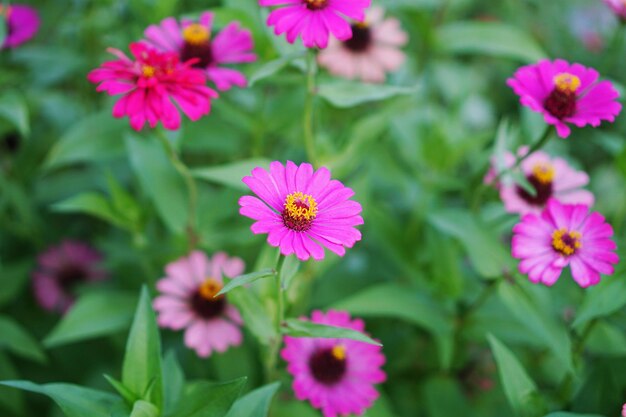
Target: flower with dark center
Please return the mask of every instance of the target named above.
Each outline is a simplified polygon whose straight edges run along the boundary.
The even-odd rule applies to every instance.
[[[222,289],[222,285],[216,280],[212,278],[207,278],[192,296],[190,302],[191,307],[197,315],[205,319],[211,319],[220,316],[224,311],[226,304],[226,300],[223,295],[216,297],[217,293]]]
[[[370,27],[365,23],[357,23],[352,25],[352,30],[353,36],[349,39],[343,42],[344,47],[352,51],[357,52],[362,52],[367,50],[372,44],[372,35]]]
[[[322,9],[326,7],[328,3],[328,0],[302,0],[303,2],[309,10],[318,10]]]
[[[325,385],[331,386],[336,384],[342,380],[346,373],[347,365],[346,351],[344,346],[340,345],[330,347],[325,347],[314,351],[309,360],[309,367],[312,375],[317,381]]]
[[[544,106],[548,112],[559,119],[563,119],[575,115],[577,98],[576,94],[581,84],[580,78],[575,75],[568,73],[559,73],[554,78],[554,83],[555,87],[545,101]]]

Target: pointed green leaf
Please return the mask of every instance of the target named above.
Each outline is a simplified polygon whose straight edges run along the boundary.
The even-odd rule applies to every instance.
[[[16,91],[8,90],[0,95],[0,116],[2,116],[11,123],[12,123],[22,136],[26,137],[30,134],[29,115],[28,108],[23,96]]]
[[[159,409],[154,405],[146,401],[139,400],[134,403],[132,411],[130,417],[159,417],[160,413]]]
[[[238,399],[228,413],[226,417],[267,417],[270,405],[274,396],[280,385],[279,381],[271,384],[261,387],[253,391]]]
[[[137,299],[135,295],[122,292],[96,292],[83,295],[78,300],[44,340],[44,346],[53,347],[75,342],[94,338],[115,333],[128,328],[131,322]]]
[[[69,384],[58,383],[38,385],[28,381],[3,381],[0,385],[3,385],[45,395],[51,398],[62,410],[67,417],[110,417],[112,408],[121,402],[119,398],[109,393]]]
[[[602,281],[594,287],[587,290],[581,307],[577,314],[572,326],[577,327],[595,318],[604,317],[619,311],[626,303],[626,281],[622,278],[610,278]]]
[[[285,67],[292,61],[295,59],[300,58],[305,56],[305,51],[299,51],[294,53],[288,54],[274,60],[266,62],[261,66],[250,76],[249,81],[249,87],[251,87],[259,81],[267,78],[272,76],[277,73]]]
[[[246,327],[252,332],[261,344],[268,345],[271,340],[276,337],[275,332],[275,328],[271,318],[258,296],[253,292],[245,288],[241,287],[235,289],[229,293],[228,300],[234,304],[240,312]]]
[[[286,256],[281,268],[281,275],[280,277],[281,281],[281,285],[283,289],[288,289],[290,285],[291,281],[296,275],[302,263],[295,255]]]
[[[126,386],[116,379],[104,373],[104,377],[109,383],[118,393],[126,402],[128,405],[132,405],[138,400],[137,396],[126,387]]]
[[[178,408],[173,412],[172,417],[222,417],[226,415],[235,401],[239,396],[246,382],[246,378],[241,378],[230,382],[218,384],[203,381],[192,384],[188,386]]]
[[[267,269],[260,271],[251,273],[238,276],[230,280],[219,292],[216,296],[228,293],[232,289],[246,285],[263,278],[274,277],[276,276],[276,271],[272,269]]]
[[[39,344],[24,328],[11,318],[0,315],[0,350],[5,349],[14,354],[33,361],[42,362],[46,362],[46,356]]]
[[[254,159],[239,161],[223,165],[217,166],[193,169],[192,173],[194,177],[207,181],[243,191],[249,191],[249,188],[242,182],[242,178],[249,175],[254,168],[259,167],[269,167],[270,161],[266,159],[259,158]]]
[[[364,334],[364,333],[351,329],[314,323],[297,319],[287,319],[282,329],[282,333],[288,336],[297,337],[328,338],[339,338],[355,340],[378,346],[382,346],[382,344]]]
[[[141,294],[127,343],[122,372],[122,383],[132,392],[139,397],[161,408],[163,401],[162,373],[160,340],[155,315],[147,289],[144,285]]]
[[[115,226],[122,228],[129,228],[128,224],[119,214],[114,211],[109,202],[103,195],[95,192],[87,192],[70,197],[70,198],[52,205],[52,210],[57,212],[68,213],[83,213],[88,214],[108,222]]]
[[[164,415],[170,415],[175,408],[177,407],[182,396],[185,383],[185,377],[182,369],[177,359],[174,351],[170,351],[165,357],[163,363],[163,374],[164,396]]]
[[[384,100],[398,96],[415,94],[418,90],[417,86],[406,87],[387,85],[364,84],[355,82],[341,81],[334,81],[329,83],[320,85],[318,89],[318,95],[336,107],[343,108],[347,108],[352,107],[366,103]]]

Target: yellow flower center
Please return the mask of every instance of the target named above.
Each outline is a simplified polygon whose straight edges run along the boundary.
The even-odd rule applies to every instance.
[[[155,75],[156,71],[155,67],[154,67],[150,65],[143,65],[141,69],[142,69],[142,73],[144,77],[149,78],[153,77]]]
[[[284,224],[289,228],[296,231],[305,231],[309,229],[317,214],[317,204],[314,198],[310,195],[299,192],[295,192],[288,195],[285,200],[282,216]]]
[[[331,355],[336,359],[340,361],[344,361],[346,358],[346,350],[345,346],[341,345],[335,345],[331,350]]]
[[[199,45],[206,44],[210,39],[211,34],[208,29],[204,26],[198,23],[194,23],[189,25],[183,29],[183,37],[186,43],[194,45]]]
[[[200,286],[198,291],[201,297],[208,301],[216,301],[215,297],[223,287],[223,285],[213,278],[208,277],[204,280]]]
[[[555,250],[563,255],[568,256],[573,254],[582,247],[582,233],[575,231],[569,231],[565,228],[561,228],[553,232],[552,237],[552,245]]]
[[[580,78],[570,73],[558,73],[554,78],[554,82],[556,89],[564,93],[575,93],[581,84]]]
[[[549,184],[553,181],[555,174],[555,170],[553,166],[546,162],[538,163],[533,166],[532,172],[532,176],[539,182],[543,184]]]

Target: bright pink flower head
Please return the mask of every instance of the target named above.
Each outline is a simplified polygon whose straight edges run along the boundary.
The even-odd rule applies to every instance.
[[[228,302],[225,295],[214,297],[223,288],[223,275],[233,278],[244,273],[244,262],[239,258],[229,257],[223,252],[216,253],[211,260],[203,252],[194,251],[187,257],[183,257],[167,265],[165,269],[168,275],[157,282],[157,288],[162,294],[154,300],[153,305],[158,314],[158,322],[161,327],[177,330],[185,329],[185,345],[195,350],[199,357],[209,357],[213,351],[224,352],[231,346],[241,345],[243,337],[240,328],[243,323],[238,310]]]
[[[532,282],[551,286],[556,282],[564,268],[570,265],[572,277],[583,288],[600,283],[600,274],[613,275],[614,269],[612,265],[620,261],[615,251],[616,245],[611,238],[613,231],[612,227],[606,223],[604,217],[596,212],[590,213],[587,205],[564,205],[552,198],[541,215],[527,213],[513,229],[512,256],[521,260],[518,267],[520,272],[527,275]]]
[[[408,35],[401,29],[399,20],[392,18],[383,19],[385,11],[379,7],[374,7],[367,12],[365,21],[361,23],[352,23],[352,37],[342,42],[332,38],[328,48],[320,52],[318,59],[320,65],[328,69],[332,74],[349,79],[359,78],[364,81],[380,83],[385,81],[386,73],[395,71],[401,66],[405,59],[405,55],[399,48],[408,42]]]
[[[282,358],[288,363],[287,370],[295,377],[292,386],[298,400],[308,400],[314,408],[320,409],[325,417],[332,417],[352,415],[362,415],[367,408],[371,407],[379,395],[374,385],[385,381],[387,375],[380,369],[385,362],[382,347],[348,339],[300,338],[285,336],[285,348],[281,351]],[[317,311],[313,312],[311,322],[356,330],[364,333],[364,322],[359,319],[352,320],[347,312],[330,310],[327,314]]]
[[[520,98],[521,103],[536,112],[542,113],[546,122],[555,126],[559,137],[566,138],[572,133],[568,123],[581,127],[589,124],[595,127],[599,126],[602,120],[613,122],[623,106],[617,101],[619,94],[609,81],[598,81],[599,74],[596,70],[577,64],[570,64],[566,61],[559,59],[553,61],[543,60],[536,64],[522,67],[517,70],[513,78],[508,79],[507,83]]]
[[[581,188],[589,182],[589,178],[586,173],[573,169],[563,158],[551,158],[548,154],[538,151],[523,160],[520,168],[524,176],[536,191],[535,196],[528,192],[511,180],[507,181],[503,180],[499,185],[500,196],[507,212],[521,214],[534,213],[538,214],[542,212],[550,198],[554,198],[562,203],[573,204],[583,204],[589,206],[594,204],[594,197],[592,193]],[[514,165],[515,161],[514,155],[508,152],[504,156],[505,168],[509,168]],[[520,157],[524,156],[528,151],[528,147],[523,147],[517,152]]]
[[[228,90],[234,85],[245,88],[247,81],[243,74],[238,71],[223,66],[229,64],[252,62],[256,60],[256,56],[252,51],[254,46],[251,32],[241,28],[239,22],[231,22],[221,31],[212,38],[213,13],[205,12],[200,17],[198,23],[188,19],[183,19],[180,23],[174,18],[170,17],[165,19],[158,25],[151,25],[144,32],[146,43],[160,51],[169,52],[174,52],[180,55],[181,61],[185,62],[191,59],[195,59],[192,67],[204,70],[209,80],[213,82],[219,90]]]
[[[5,40],[0,49],[7,48],[13,48],[22,44],[34,37],[38,30],[40,25],[40,20],[37,11],[31,7],[24,5],[14,4],[5,7],[0,3],[0,19],[5,20],[7,32]]]
[[[604,0],[604,4],[605,2],[613,11],[616,15],[622,19],[626,20],[626,1],[622,0]]]
[[[288,42],[293,43],[300,34],[305,46],[309,48],[317,47],[322,48],[327,47],[330,34],[342,41],[352,38],[352,29],[346,18],[358,21],[363,21],[365,17],[365,9],[370,6],[371,0],[259,0],[259,6],[284,6],[271,12],[268,17],[267,24],[273,26],[277,35],[285,33]]]
[[[622,417],[626,417],[626,404],[624,404],[622,410]]]
[[[278,161],[270,163],[270,173],[259,167],[252,170],[252,176],[243,177],[243,181],[259,198],[244,195],[239,201],[241,214],[257,221],[250,227],[254,234],[268,233],[267,243],[279,248],[283,255],[295,254],[301,260],[306,260],[312,257],[316,260],[324,259],[324,247],[341,256],[345,255],[345,247],[351,248],[361,237],[361,233],[354,227],[363,223],[360,204],[350,199],[355,193],[337,180],[331,180],[330,171],[323,167],[314,172],[312,164],[304,163],[298,166],[289,160],[285,166]]]
[[[97,92],[105,91],[110,95],[123,95],[113,108],[113,116],[117,118],[128,116],[132,127],[139,132],[147,121],[153,129],[160,121],[166,129],[175,130],[180,127],[181,118],[174,101],[191,120],[195,121],[210,113],[212,99],[218,96],[216,92],[205,85],[206,79],[202,71],[191,68],[192,62],[180,63],[178,53],[166,52],[159,52],[141,43],[131,43],[130,48],[134,61],[118,50],[109,48],[109,52],[120,59],[106,62],[101,67],[90,72],[87,79],[91,82],[98,83]]]
[[[38,256],[38,268],[33,274],[33,284],[34,296],[41,307],[47,310],[64,313],[74,304],[76,287],[87,283],[106,279],[107,275],[99,266],[102,256],[97,250],[82,242],[67,240],[58,245],[49,248]]]

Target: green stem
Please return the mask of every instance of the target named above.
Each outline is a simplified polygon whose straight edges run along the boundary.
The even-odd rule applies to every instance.
[[[282,325],[284,321],[285,311],[284,290],[282,280],[282,268],[286,257],[281,254],[277,262],[276,269],[276,303],[275,332],[275,336],[270,342],[266,364],[266,378],[268,383],[274,381],[278,380],[279,375],[278,368],[278,359],[283,339],[282,334]]]
[[[307,70],[306,97],[304,111],[303,127],[305,144],[308,161],[315,165],[316,165],[317,159],[314,130],[313,125],[314,99],[316,94],[316,78],[315,78],[317,70],[316,63],[316,51],[311,48],[308,52],[306,61],[307,63]]]
[[[187,232],[189,244],[189,251],[193,250],[198,245],[198,236],[196,232],[197,226],[196,222],[197,218],[196,212],[198,195],[196,184],[189,169],[182,161],[163,131],[157,129],[157,136],[164,148],[169,159],[176,170],[183,178],[188,192],[189,198],[188,219]]]

